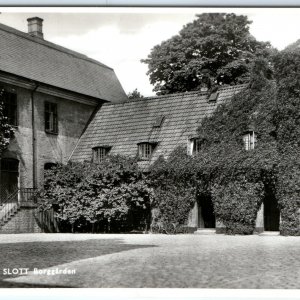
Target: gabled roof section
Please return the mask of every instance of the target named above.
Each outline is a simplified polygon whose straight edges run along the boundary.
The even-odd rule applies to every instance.
[[[37,37],[33,37],[28,34],[2,24],[0,24],[0,70],[49,85],[84,95],[112,102],[122,102],[128,99],[114,71],[105,65],[84,55],[49,42]]]
[[[140,100],[130,101],[120,104],[104,104],[94,118],[81,138],[71,158],[74,161],[82,161],[86,160],[90,161],[92,156],[92,148],[101,144],[106,144],[112,146],[110,154],[118,154],[134,156],[137,154],[137,144],[142,142],[157,143],[155,150],[149,163],[155,161],[160,154],[166,157],[179,145],[187,145],[188,139],[195,135],[198,127],[203,118],[210,115],[220,103],[232,98],[234,94],[239,92],[246,87],[246,84],[218,89],[219,94],[217,102],[209,102],[207,96],[207,92],[204,93],[199,91],[147,98]],[[162,125],[158,128],[153,126],[156,120],[160,116],[165,116]]]

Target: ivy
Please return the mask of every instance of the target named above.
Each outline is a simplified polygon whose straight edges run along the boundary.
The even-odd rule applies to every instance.
[[[225,225],[227,234],[253,234],[257,213],[261,204],[268,193],[272,192],[272,197],[276,197],[281,211],[281,234],[292,235],[300,235],[300,194],[300,163],[299,159],[300,131],[300,53],[289,53],[285,52],[274,55],[272,68],[268,62],[261,59],[255,61],[252,68],[251,79],[247,87],[228,102],[219,105],[212,115],[204,118],[198,129],[198,135],[202,142],[202,146],[199,153],[192,157],[178,156],[178,150],[167,160],[160,159],[152,170],[153,176],[158,178],[154,183],[154,188],[158,209],[157,220],[171,222],[175,220],[182,224],[187,224],[187,207],[192,205],[195,201],[195,189],[199,196],[207,196],[212,199],[216,219]],[[257,142],[254,150],[245,151],[242,137],[249,127],[253,128],[257,136]],[[272,70],[276,76],[272,78]]]

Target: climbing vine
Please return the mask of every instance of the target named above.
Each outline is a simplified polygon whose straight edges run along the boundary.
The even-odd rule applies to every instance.
[[[280,53],[275,55],[272,68],[268,62],[261,59],[256,61],[253,65],[250,81],[246,88],[236,95],[228,102],[219,105],[212,115],[204,119],[198,129],[198,135],[202,142],[202,146],[198,154],[190,158],[176,159],[176,170],[171,168],[175,159],[164,160],[158,167],[160,176],[159,181],[159,188],[169,181],[174,182],[184,182],[181,193],[179,184],[175,193],[185,196],[176,202],[169,201],[169,196],[165,193],[158,205],[162,219],[175,218],[178,207],[185,212],[186,203],[192,204],[192,200],[187,203],[188,199],[195,199],[195,188],[198,195],[207,195],[211,198],[217,220],[223,224],[228,234],[253,234],[255,227],[255,223],[258,211],[265,197],[273,197],[274,201],[278,201],[282,220],[280,230],[282,234],[299,235],[299,200],[300,164],[299,160],[300,130],[300,79],[300,54]],[[253,150],[245,151],[243,141],[243,134],[250,130],[255,132],[257,141]],[[169,209],[167,218],[165,210],[160,208],[165,203],[169,203],[173,210]],[[180,222],[187,224],[187,214],[182,212]],[[188,180],[189,185],[185,184],[186,174],[194,180]],[[191,188],[187,194],[186,185]]]

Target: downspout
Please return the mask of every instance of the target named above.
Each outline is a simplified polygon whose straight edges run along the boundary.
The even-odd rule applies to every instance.
[[[35,109],[34,93],[35,93],[39,86],[39,84],[35,82],[35,86],[31,92],[31,99],[32,119],[32,171],[33,187],[34,189],[37,188],[37,149],[36,134],[35,115],[34,109]]]

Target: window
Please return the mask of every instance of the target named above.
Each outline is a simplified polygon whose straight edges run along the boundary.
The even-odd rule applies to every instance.
[[[153,152],[154,148],[154,144],[148,143],[141,143],[139,144],[138,145],[138,154],[139,158],[144,159],[150,159],[151,156]]]
[[[205,140],[203,139],[197,138],[193,138],[189,140],[188,153],[188,154],[193,155],[198,154],[200,151]]]
[[[250,131],[252,132],[248,132],[243,135],[243,140],[245,148],[246,151],[254,149],[256,141],[256,135],[254,131]]]
[[[49,133],[53,133],[57,134],[58,132],[58,127],[57,108],[57,104],[55,103],[45,102],[45,131]]]
[[[49,162],[51,163],[45,163],[44,166],[44,170],[51,170],[51,169],[56,167],[57,165],[57,163],[53,163]]]
[[[109,147],[96,147],[94,148],[93,149],[93,162],[95,163],[99,163],[103,161],[108,154],[111,148]]]
[[[156,128],[157,128],[161,127],[165,117],[163,115],[159,115],[161,116],[158,116],[155,120],[153,127]]]
[[[17,118],[17,95],[14,93],[12,93],[4,91],[1,99],[3,102],[3,113],[8,119],[8,123],[11,125],[16,126],[18,125]]]
[[[208,99],[209,102],[213,102],[217,101],[219,94],[218,92],[215,92],[211,93]]]

